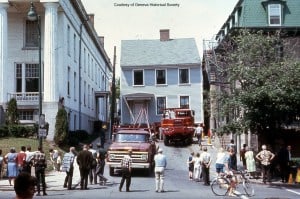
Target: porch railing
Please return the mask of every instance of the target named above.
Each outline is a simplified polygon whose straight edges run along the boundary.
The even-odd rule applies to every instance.
[[[18,92],[14,93],[8,93],[8,100],[13,99],[11,98],[15,98],[17,101],[18,102],[38,102],[39,100],[39,92],[27,92],[23,93],[21,92]]]

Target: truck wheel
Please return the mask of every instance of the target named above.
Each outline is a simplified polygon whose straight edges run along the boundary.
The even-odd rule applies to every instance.
[[[109,169],[109,175],[112,176],[114,175],[114,169],[115,168],[111,167]]]
[[[188,145],[192,145],[193,143],[193,137],[190,137],[188,143]]]
[[[169,140],[165,135],[164,137],[164,142],[165,146],[169,146]]]
[[[146,174],[147,176],[151,176],[151,175],[153,171],[151,167],[146,170]]]

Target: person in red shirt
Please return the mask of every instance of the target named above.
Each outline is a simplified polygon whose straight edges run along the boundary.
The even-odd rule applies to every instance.
[[[26,152],[26,148],[25,146],[21,146],[21,150],[17,155],[16,161],[17,161],[18,172],[21,173],[23,171],[24,163],[26,160],[26,155],[25,150]]]

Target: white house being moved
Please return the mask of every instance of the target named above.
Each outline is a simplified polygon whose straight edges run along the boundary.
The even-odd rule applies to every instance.
[[[202,71],[200,59],[195,39],[191,38],[175,39],[170,38],[168,29],[160,30],[160,39],[146,40],[123,40],[121,44],[121,59],[120,63],[121,67],[120,93],[121,99],[121,124],[143,123],[147,122],[151,123],[160,121],[162,116],[162,112],[164,108],[188,108],[195,111],[195,123],[203,123],[203,106],[202,83]],[[143,113],[145,117],[139,118],[139,113]]]
[[[3,120],[7,102],[12,98],[17,99],[19,118],[22,123],[38,122],[39,118],[39,78],[41,78],[42,111],[49,125],[49,134],[47,139],[53,139],[55,127],[55,119],[58,109],[62,105],[67,109],[70,130],[85,130],[90,133],[93,131],[93,121],[98,120],[107,121],[108,115],[108,97],[109,81],[111,77],[112,66],[103,46],[103,39],[98,36],[94,28],[93,15],[87,15],[81,0],[40,0],[32,1],[40,20],[28,21],[27,14],[31,7],[31,1],[25,0],[0,0],[0,111],[0,116]],[[41,50],[39,50],[39,34],[41,38]],[[39,63],[41,63],[41,77],[39,75]],[[38,57],[41,52],[41,59]]]

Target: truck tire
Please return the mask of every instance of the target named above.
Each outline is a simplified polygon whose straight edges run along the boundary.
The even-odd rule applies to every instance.
[[[193,139],[192,135],[189,139],[188,145],[192,145],[193,143]]]
[[[115,168],[111,167],[109,169],[109,174],[110,176],[114,176],[114,169]]]
[[[164,138],[164,142],[165,146],[169,146],[170,145],[169,140],[165,135]]]

